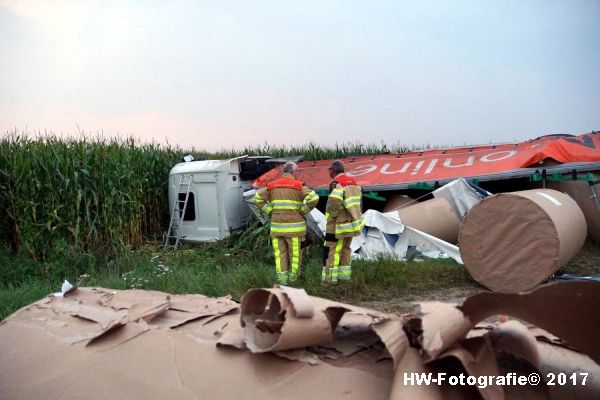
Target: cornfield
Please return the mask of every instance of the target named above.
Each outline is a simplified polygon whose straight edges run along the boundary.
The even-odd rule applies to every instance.
[[[132,139],[120,140],[59,139],[51,136],[35,140],[16,135],[10,135],[0,140],[0,238],[16,250],[26,249],[34,259],[44,258],[59,241],[84,250],[105,250],[124,245],[135,247],[141,243],[144,236],[160,233],[162,221],[167,212],[166,191],[169,170],[181,156],[181,151],[150,144],[138,145]]]
[[[266,143],[262,146],[254,147],[244,147],[237,149],[228,150],[224,149],[211,155],[213,159],[223,159],[232,158],[241,155],[248,155],[280,157],[303,155],[305,161],[311,161],[342,158],[357,155],[368,155],[379,154],[388,152],[397,153],[403,153],[415,149],[400,144],[388,147],[386,144],[377,145],[373,144],[349,143],[339,144],[329,147],[325,147],[311,142],[305,145],[292,147],[280,146],[272,146]]]
[[[169,170],[188,152],[181,149],[153,144],[141,144],[132,139],[59,138],[51,134],[34,138],[15,132],[6,133],[0,140],[0,245],[9,246],[18,251],[27,251],[33,259],[45,259],[58,244],[72,246],[83,251],[105,251],[125,247],[136,248],[148,237],[160,237],[168,221],[167,185]],[[408,150],[402,147],[388,149],[384,146],[351,144],[323,147],[310,143],[299,147],[272,147],[267,144],[257,147],[248,147],[211,153],[191,152],[196,156],[200,155],[207,159],[225,159],[243,155],[268,155],[276,157],[303,155],[305,160],[333,159],[353,155],[382,153],[388,151],[400,152]]]

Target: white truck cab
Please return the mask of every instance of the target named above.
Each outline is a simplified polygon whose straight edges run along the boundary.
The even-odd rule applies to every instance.
[[[189,191],[188,200],[184,212],[179,211],[181,220],[178,224],[177,233],[181,241],[190,242],[212,242],[226,238],[234,232],[247,226],[250,218],[250,211],[243,197],[243,192],[251,188],[251,182],[262,174],[286,161],[296,161],[292,159],[275,159],[265,156],[243,156],[226,160],[209,160],[182,162],[175,165],[170,171],[168,185],[168,197],[171,217],[177,200],[179,203],[179,209],[183,209],[189,182]]]

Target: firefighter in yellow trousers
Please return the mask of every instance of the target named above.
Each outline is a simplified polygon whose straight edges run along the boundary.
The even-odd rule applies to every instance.
[[[283,167],[283,176],[269,183],[267,187],[260,188],[254,198],[255,205],[265,216],[271,218],[271,229],[270,233],[273,246],[278,283],[286,285],[297,278],[301,267],[301,243],[306,237],[306,215],[318,204],[319,196],[302,182],[295,179],[294,173],[298,168],[294,162],[286,162]]]
[[[361,205],[362,191],[353,178],[346,175],[344,165],[341,161],[337,160],[332,162],[329,168],[329,174],[333,180],[330,185],[330,191],[326,208],[326,227],[325,244],[323,257],[324,266],[322,272],[322,282],[336,284],[340,281],[351,281],[351,257],[352,253],[350,245],[354,236],[359,236],[364,225]]]

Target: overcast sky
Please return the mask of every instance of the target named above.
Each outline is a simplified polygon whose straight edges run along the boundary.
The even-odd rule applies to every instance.
[[[248,145],[361,142],[365,143],[455,145],[524,140],[551,133],[582,133],[600,129],[600,1],[438,1],[220,1],[56,1],[0,0],[0,131],[21,130],[75,134],[79,132],[130,135],[142,139],[210,150]]]

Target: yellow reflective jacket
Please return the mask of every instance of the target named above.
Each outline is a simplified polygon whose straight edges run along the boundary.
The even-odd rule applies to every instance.
[[[317,205],[319,198],[316,193],[302,182],[295,179],[292,174],[285,173],[279,178],[271,182],[265,187],[258,190],[254,198],[255,205],[265,216],[271,218],[271,236],[294,237],[304,237],[306,233],[306,223],[305,216]]]
[[[327,221],[326,230],[326,240],[330,242],[334,234],[336,239],[347,237],[351,237],[358,236],[364,226],[364,222],[361,205],[362,195],[362,190],[356,183],[353,178],[343,174],[339,174],[334,179],[331,186],[331,191],[328,198],[326,209],[326,217]]]

